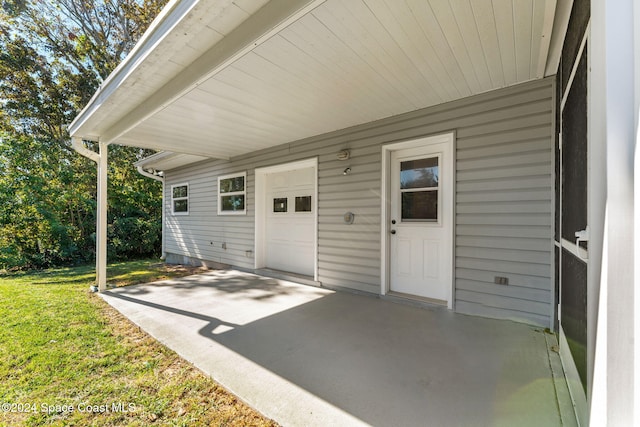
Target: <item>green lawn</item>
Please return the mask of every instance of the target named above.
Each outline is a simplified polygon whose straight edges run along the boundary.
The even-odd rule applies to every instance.
[[[174,353],[151,338],[105,303],[99,296],[88,291],[94,279],[94,268],[90,266],[29,273],[13,273],[0,275],[0,405],[0,425],[52,425],[131,426],[156,425],[275,425],[244,405],[214,382]],[[192,270],[167,267],[153,260],[112,264],[108,271],[109,282],[121,285],[151,281],[188,274]]]

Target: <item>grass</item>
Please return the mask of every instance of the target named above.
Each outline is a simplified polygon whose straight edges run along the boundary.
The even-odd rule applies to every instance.
[[[5,404],[0,411],[0,426],[53,426],[80,425],[103,426],[144,426],[243,425],[274,426],[273,422],[262,417],[197,369],[139,329],[88,289],[94,279],[94,267],[77,267],[26,273],[0,274],[0,404]],[[193,269],[168,267],[151,260],[111,264],[108,270],[109,282],[120,286],[169,278],[193,273]]]

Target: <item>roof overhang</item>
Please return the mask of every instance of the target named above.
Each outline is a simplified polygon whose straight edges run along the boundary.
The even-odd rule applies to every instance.
[[[174,169],[187,165],[209,159],[207,157],[194,155],[170,152],[163,151],[145,158],[135,163],[134,166],[138,167],[139,166],[146,170],[162,171]]]
[[[554,0],[451,1],[397,0],[291,0],[287,1],[176,0],[170,2],[122,64],[116,69],[70,126],[71,136],[205,157],[228,159],[251,152],[555,74],[572,1]]]

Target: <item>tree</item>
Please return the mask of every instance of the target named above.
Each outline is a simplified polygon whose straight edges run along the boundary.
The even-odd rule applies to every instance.
[[[39,267],[89,261],[95,246],[95,165],[80,156],[71,149],[67,126],[111,72],[123,59],[167,0],[7,0],[0,3],[0,206],[0,269]],[[109,233],[113,239],[108,252],[114,257],[143,256],[157,251],[160,234],[160,187],[158,183],[141,176],[133,169],[132,162],[150,154],[147,150],[125,147],[110,147],[110,180]]]

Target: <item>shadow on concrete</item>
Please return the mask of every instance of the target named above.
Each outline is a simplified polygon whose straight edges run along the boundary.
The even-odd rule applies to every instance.
[[[162,312],[205,322],[198,330],[177,331],[180,335],[193,334],[193,354],[207,350],[206,340],[214,341],[370,425],[488,426],[493,425],[561,425],[543,332],[522,324],[459,315],[442,308],[417,308],[365,296],[320,290],[308,301],[281,309],[274,307],[269,314],[246,323],[234,319],[235,312],[258,310],[277,299],[284,301],[300,292],[298,286],[285,286],[277,280],[232,272],[224,275],[201,275],[149,285],[116,289],[105,294],[116,299]],[[179,318],[167,324],[178,326],[182,323]],[[227,327],[223,333],[214,333],[221,325]],[[179,351],[188,358],[189,348]],[[225,311],[217,308],[224,302]],[[152,295],[153,300],[140,298]],[[126,309],[118,308],[126,315]]]
[[[217,318],[189,311],[184,310],[169,306],[159,304],[135,298],[119,293],[106,291],[105,294],[118,299],[136,304],[141,305],[155,309],[164,311],[199,320],[206,322],[206,326],[199,330],[198,334],[204,337],[214,338],[213,332],[220,326],[224,326],[232,328],[237,328],[239,325],[223,321]]]
[[[215,271],[174,279],[159,281],[151,284],[160,287],[179,287],[182,293],[188,294],[195,292],[199,292],[205,289],[214,289],[218,291],[230,294],[241,293],[246,296],[247,292],[251,292],[251,298],[258,300],[263,299],[269,299],[278,296],[288,295],[293,290],[289,287],[281,286],[279,280],[250,274],[244,274],[237,272],[226,270],[215,270]],[[149,293],[149,288],[145,286],[134,286],[136,285],[119,288],[117,293],[131,295],[143,295]]]

